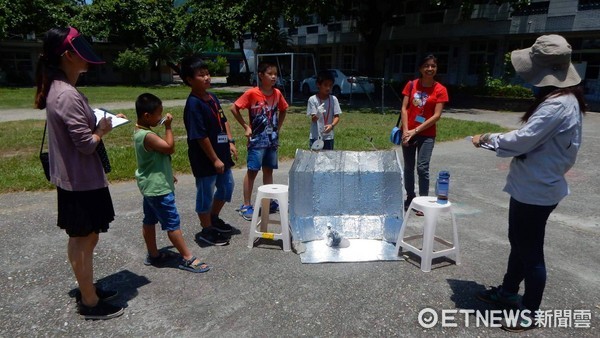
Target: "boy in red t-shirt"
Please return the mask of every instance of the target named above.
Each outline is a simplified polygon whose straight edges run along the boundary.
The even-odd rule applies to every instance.
[[[245,130],[245,135],[248,139],[247,172],[244,178],[243,187],[243,195],[244,201],[238,210],[241,216],[247,220],[251,220],[254,211],[251,202],[251,195],[253,190],[254,182],[259,170],[263,169],[263,184],[273,184],[273,169],[278,169],[278,157],[277,153],[281,128],[286,115],[288,104],[279,90],[274,88],[277,78],[277,69],[275,65],[262,61],[258,66],[259,86],[248,90],[234,102],[231,110],[235,118]],[[247,109],[249,114],[249,124],[245,121],[240,112],[243,109]],[[271,202],[270,212],[275,212],[278,207],[275,201]]]

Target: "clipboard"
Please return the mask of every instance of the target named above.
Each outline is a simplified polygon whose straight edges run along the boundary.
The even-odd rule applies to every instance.
[[[95,108],[93,111],[96,117],[96,125],[98,125],[99,121],[104,117],[111,117],[112,127],[115,128],[128,123],[131,121],[124,118],[118,117],[117,117],[115,113],[109,111],[109,110],[102,108]]]

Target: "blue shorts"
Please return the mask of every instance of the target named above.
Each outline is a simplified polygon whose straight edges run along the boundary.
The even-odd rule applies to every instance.
[[[214,199],[227,202],[231,202],[234,188],[234,181],[231,169],[227,169],[224,173],[215,175],[195,178],[197,192],[196,193],[196,207],[195,211],[200,214],[210,212]]]
[[[175,203],[174,193],[172,192],[168,194],[159,196],[144,196],[143,201],[143,211],[144,215],[143,224],[154,225],[160,221],[162,231],[172,231],[180,229],[180,218]]]
[[[259,171],[262,166],[274,169],[278,169],[278,153],[277,148],[252,148],[248,149],[247,162],[248,171],[249,170]]]

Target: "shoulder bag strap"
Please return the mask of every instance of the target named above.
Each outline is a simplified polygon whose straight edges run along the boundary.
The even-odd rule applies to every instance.
[[[46,120],[43,134],[43,136],[40,148],[40,155],[41,155],[43,151],[44,141],[45,143],[45,138],[47,127],[47,122]]]
[[[408,83],[410,83],[409,92],[409,97],[411,96],[413,87],[413,82],[412,80]],[[396,127],[399,127],[401,121],[401,117],[402,115],[401,111],[400,111],[398,119],[396,125]]]

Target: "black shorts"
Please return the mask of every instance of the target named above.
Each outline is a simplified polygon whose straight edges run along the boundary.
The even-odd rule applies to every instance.
[[[111,197],[108,187],[95,190],[85,191],[68,191],[57,187],[58,213],[58,217],[57,224],[60,228],[65,230],[69,237],[84,237],[92,233],[108,232],[109,223],[113,221],[115,215]]]

